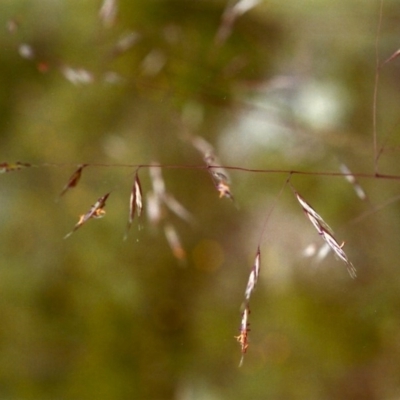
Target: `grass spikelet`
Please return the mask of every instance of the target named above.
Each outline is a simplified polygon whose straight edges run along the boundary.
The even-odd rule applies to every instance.
[[[400,56],[400,49],[397,50],[388,58],[384,61],[382,65],[384,65],[392,61],[398,57]]]
[[[135,175],[134,182],[131,191],[130,199],[129,204],[129,214],[127,227],[124,239],[126,240],[128,233],[134,219],[135,212],[140,217],[143,207],[143,201],[142,190],[139,177],[137,171]]]
[[[292,186],[292,189],[304,212],[310,221],[331,250],[333,250],[338,257],[346,264],[348,272],[352,278],[356,278],[356,270],[352,263],[349,260],[346,254],[343,249],[344,241],[340,246],[335,238],[332,230],[326,222],[322,218],[300,195]]]
[[[164,227],[165,236],[175,258],[183,262],[186,258],[186,253],[181,243],[180,239],[176,230],[171,224],[166,224]]]
[[[233,195],[232,195],[230,187],[230,179],[227,173],[216,156],[213,146],[205,140],[198,136],[196,136],[191,139],[191,141],[194,147],[201,153],[211,175],[214,185],[219,193],[219,198],[226,197],[234,201]]]
[[[59,196],[60,197],[61,197],[70,189],[76,187],[78,183],[80,180],[82,174],[82,170],[87,166],[87,164],[83,164],[78,167],[78,168],[70,177],[67,183],[63,188]]]
[[[253,266],[250,273],[247,285],[245,292],[245,301],[249,301],[251,295],[257,283],[259,275],[260,267],[260,249],[258,246],[257,252]]]
[[[256,255],[254,263],[251,270],[245,292],[245,303],[244,310],[242,314],[242,318],[240,326],[240,334],[237,336],[235,336],[241,347],[242,356],[239,365],[240,368],[243,363],[244,359],[244,355],[246,354],[248,346],[248,336],[249,328],[248,317],[250,313],[249,300],[258,280],[260,269],[260,247],[258,246]]]
[[[146,194],[146,205],[147,217],[150,222],[155,225],[158,225],[161,220],[163,216],[163,214],[162,209],[159,197],[152,191],[151,191]]]
[[[324,230],[322,232],[322,236],[323,238],[329,246],[335,253],[346,265],[349,273],[352,278],[356,278],[356,270],[352,263],[349,260],[346,254],[343,249],[344,243],[344,241],[340,246],[334,237],[328,232]]]
[[[5,173],[20,170],[24,168],[31,167],[32,165],[28,163],[17,162],[13,163],[3,162],[4,163],[0,163],[0,173]]]
[[[239,363],[239,367],[243,366],[244,357],[247,351],[249,345],[248,342],[248,332],[250,331],[249,326],[248,318],[250,313],[250,310],[248,304],[246,304],[245,308],[242,314],[242,317],[240,327],[240,334],[236,336],[235,337],[235,338],[238,342],[240,345],[242,354],[241,359]]]
[[[118,7],[117,0],[103,0],[103,2],[99,11],[99,17],[104,26],[104,27],[109,28],[114,25],[116,20],[118,11]]]
[[[355,177],[351,172],[349,168],[344,164],[341,164],[340,167],[341,172],[346,175],[345,176],[346,180],[352,185],[358,197],[362,200],[367,200],[367,196],[365,192]]]
[[[194,219],[191,213],[170,193],[166,189],[164,180],[162,176],[161,168],[155,165],[155,167],[150,168],[150,176],[152,183],[153,188],[153,192],[148,197],[148,201],[152,201],[152,206],[150,219],[154,221],[160,219],[162,214],[161,209],[162,204],[180,218],[185,221],[189,223],[193,223]]]
[[[164,180],[162,176],[161,167],[159,166],[155,163],[153,163],[151,168],[149,170],[151,180],[153,188],[154,193],[159,197],[162,198],[166,190],[165,188],[165,184]]]
[[[186,258],[186,253],[182,245],[178,234],[175,228],[168,220],[169,211],[173,213],[185,221],[190,223],[194,222],[194,219],[189,211],[171,194],[167,191],[164,180],[162,176],[161,169],[156,163],[150,169],[150,176],[152,183],[153,190],[148,193],[146,197],[147,205],[147,215],[150,221],[154,224],[162,223],[165,236],[173,254],[179,261],[184,261]]]
[[[164,203],[170,211],[171,211],[180,218],[185,221],[189,223],[194,223],[194,218],[190,212],[179,202],[175,198],[174,196],[169,193],[164,193],[163,198]]]
[[[217,33],[215,37],[215,44],[220,46],[228,39],[231,34],[236,19],[257,5],[262,0],[239,0],[233,5],[229,2],[223,14],[221,19],[221,23],[218,29]]]
[[[320,234],[322,234],[322,229],[324,229],[332,233],[333,233],[333,231],[330,227],[323,219],[304,199],[298,192],[293,189],[295,194],[298,201],[302,207],[304,212],[308,218],[312,223],[319,233]]]
[[[64,238],[65,239],[66,239],[70,236],[78,229],[83,225],[89,220],[92,218],[102,218],[105,214],[104,208],[106,204],[106,201],[110,194],[110,192],[99,198],[86,214],[80,216],[79,220],[71,232],[67,234]]]

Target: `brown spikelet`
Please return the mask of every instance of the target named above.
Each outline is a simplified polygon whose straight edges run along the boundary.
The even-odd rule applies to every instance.
[[[28,163],[24,163],[18,162],[13,163],[3,162],[4,163],[0,163],[0,173],[5,173],[20,170],[24,168],[31,167],[32,165]]]
[[[110,194],[110,192],[99,198],[86,214],[82,215],[81,215],[79,220],[71,232],[67,234],[64,238],[65,239],[72,235],[72,234],[90,219],[93,218],[102,218],[105,214],[104,208],[106,204],[107,199]]]
[[[76,187],[80,179],[82,174],[82,170],[87,166],[87,164],[83,164],[78,167],[78,168],[70,177],[67,183],[63,188],[59,196],[61,197],[62,196],[70,189]]]

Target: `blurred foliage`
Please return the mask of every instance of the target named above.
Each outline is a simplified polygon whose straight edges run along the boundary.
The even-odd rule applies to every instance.
[[[383,0],[382,28],[378,38],[379,1],[263,1],[235,19],[226,17],[236,2],[213,0],[155,0],[85,1],[3,0],[0,4],[0,86],[0,162],[28,162],[34,167],[2,174],[0,197],[0,349],[0,397],[6,399],[114,399],[173,400],[266,399],[394,399],[400,397],[400,326],[397,309],[400,302],[398,269],[400,221],[397,180],[359,179],[369,199],[360,201],[350,184],[341,177],[316,174],[328,171],[338,172],[343,162],[355,173],[374,173],[373,124],[373,97],[376,68],[375,42],[381,63],[398,49],[400,9],[398,1]],[[162,168],[166,188],[193,216],[196,222],[189,224],[171,212],[162,216],[180,237],[187,259],[178,259],[170,249],[162,222],[156,225],[143,216],[135,219],[127,240],[122,240],[129,212],[129,198],[136,165],[154,162],[184,168]],[[380,173],[400,174],[398,163],[399,58],[381,67],[377,108],[377,140],[381,151],[378,164]],[[245,172],[241,168],[309,171],[310,175],[292,175],[291,183],[333,227],[357,269],[359,278],[351,281],[344,265],[331,254],[321,261],[303,255],[309,244],[323,244],[287,186],[277,202],[273,203],[288,174]],[[203,158],[191,141],[193,134],[211,142],[222,164],[239,168],[230,170],[234,200],[220,199],[205,168]],[[244,291],[259,241],[261,245],[261,276],[251,300],[249,347],[243,366],[239,369],[240,347],[233,337],[238,334]],[[67,240],[62,239],[97,199],[111,190],[103,220],[91,219]],[[80,163],[88,163],[77,186],[59,198],[61,190]],[[145,166],[139,172],[145,201],[153,183]],[[260,238],[266,216],[275,203],[264,235]]]

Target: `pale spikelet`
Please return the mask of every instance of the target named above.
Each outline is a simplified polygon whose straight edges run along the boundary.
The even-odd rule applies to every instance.
[[[133,217],[135,210],[135,206],[138,217],[140,217],[142,210],[143,206],[142,197],[142,191],[138,173],[136,173],[131,195],[130,220],[134,218]]]
[[[216,35],[215,40],[216,45],[222,45],[227,39],[231,34],[234,24],[237,18],[245,13],[254,7],[262,1],[260,0],[239,0],[233,5],[229,2],[222,16],[222,20]]]
[[[163,52],[159,49],[153,49],[146,55],[141,64],[142,74],[149,76],[156,76],[163,68],[167,62],[167,58]]]
[[[146,198],[147,202],[147,214],[150,221],[154,224],[163,223],[165,236],[171,249],[173,254],[178,260],[182,261],[186,259],[186,253],[182,245],[178,234],[175,228],[168,220],[169,211],[173,212],[176,215],[187,222],[194,222],[194,219],[190,213],[173,195],[167,192],[161,169],[157,164],[152,164],[155,165],[150,168],[150,177],[152,182],[153,190],[147,194]]]
[[[352,278],[356,278],[356,270],[352,263],[349,260],[346,254],[343,249],[344,241],[340,246],[335,238],[332,230],[329,226],[315,210],[301,197],[299,193],[295,191],[292,187],[297,199],[302,207],[305,214],[329,247],[346,265],[349,273]]]
[[[320,223],[321,221],[316,218],[315,217],[315,216],[311,214],[306,211],[305,212],[305,213],[308,218],[320,235],[322,235],[322,227]]]
[[[128,50],[138,42],[140,38],[140,34],[134,31],[129,31],[131,32],[126,33],[117,41],[113,50],[113,55],[115,56],[127,51]]]
[[[157,226],[160,221],[161,221],[163,213],[162,214],[162,209],[159,196],[156,195],[156,193],[151,191],[146,194],[146,205],[147,217],[150,221],[152,223]]]
[[[99,17],[105,27],[109,28],[109,27],[113,26],[116,20],[118,9],[118,4],[117,0],[103,0],[103,2],[99,11]]]
[[[170,224],[166,224],[164,227],[164,230],[166,238],[174,256],[179,260],[183,261],[186,257],[186,253],[182,245],[179,237],[175,228]]]
[[[220,198],[225,197],[229,198],[229,199],[233,200],[233,196],[231,192],[230,185],[230,178],[228,174],[225,169],[221,167],[219,161],[214,154],[210,154],[206,156],[205,155],[204,159],[209,169],[210,174],[214,183],[214,185],[219,193]]]
[[[349,273],[352,278],[356,278],[356,270],[352,263],[349,260],[347,256],[343,250],[344,242],[340,245],[338,243],[334,237],[328,232],[324,230],[322,232],[322,236],[323,238],[329,246],[335,253],[346,265]]]
[[[167,192],[164,180],[162,174],[161,168],[156,165],[150,169],[150,177],[152,182],[153,190],[153,195],[150,195],[150,199],[148,201],[152,202],[149,218],[151,215],[151,220],[155,221],[162,215],[161,206],[163,204],[171,211],[180,218],[186,222],[193,223],[194,219],[191,213],[171,194]]]
[[[400,49],[397,50],[388,58],[383,62],[383,65],[389,62],[390,62],[400,56]]]
[[[241,349],[242,356],[239,365],[239,367],[241,367],[243,363],[244,357],[247,351],[249,345],[248,343],[248,339],[249,325],[248,319],[250,312],[250,310],[248,304],[246,304],[245,308],[242,314],[241,324],[240,325],[240,334],[234,338],[239,342]]]
[[[107,199],[110,194],[110,192],[99,198],[86,214],[80,216],[79,220],[71,232],[67,234],[64,238],[65,239],[72,235],[73,233],[90,219],[93,218],[102,218],[105,214],[104,208],[106,204]]]
[[[214,149],[212,145],[200,136],[195,136],[191,138],[191,142],[194,147],[205,157],[209,155],[214,153]]]
[[[168,193],[164,193],[162,199],[164,203],[168,208],[170,210],[180,218],[185,221],[189,223],[194,223],[194,218],[190,212],[179,202],[176,200],[174,196]]]
[[[254,263],[250,273],[249,279],[247,285],[245,292],[245,300],[248,301],[257,283],[259,275],[260,267],[260,248],[258,248]]]
[[[87,164],[83,164],[78,167],[78,168],[70,177],[68,181],[64,187],[63,188],[59,196],[61,197],[62,196],[70,189],[76,187],[78,183],[80,180],[82,174],[82,170],[87,166]]]
[[[321,229],[324,228],[330,232],[333,232],[331,228],[329,226],[315,210],[302,198],[298,192],[294,191],[294,192],[306,215],[321,235]]]
[[[125,236],[125,240],[127,238],[128,232],[132,224],[136,212],[139,218],[143,208],[142,191],[139,177],[137,172],[136,172],[133,185],[131,191],[130,199],[129,204],[129,214],[127,227]]]
[[[241,348],[242,356],[239,364],[239,368],[243,364],[244,356],[247,350],[248,346],[248,340],[249,324],[248,319],[250,311],[249,304],[249,300],[258,280],[260,271],[260,265],[261,261],[260,256],[260,248],[258,245],[256,256],[249,277],[245,292],[245,296],[244,309],[242,316],[240,327],[240,334],[235,337],[240,344]]]
[[[210,174],[212,178],[214,185],[219,193],[220,198],[225,197],[234,200],[230,187],[230,179],[228,174],[219,161],[215,154],[213,146],[204,139],[198,136],[196,136],[190,139],[193,145],[203,156],[205,162],[209,169]]]
[[[154,193],[161,198],[164,194],[166,190],[165,189],[165,185],[164,180],[162,176],[161,167],[160,167],[155,163],[153,163],[151,168],[149,170],[151,180],[153,188]]]
[[[366,200],[367,198],[365,191],[363,189],[350,170],[345,164],[341,164],[340,167],[341,172],[346,175],[345,176],[346,180],[352,185],[358,197],[362,200]]]
[[[261,0],[239,0],[232,8],[237,17],[243,14],[253,8],[261,2]]]

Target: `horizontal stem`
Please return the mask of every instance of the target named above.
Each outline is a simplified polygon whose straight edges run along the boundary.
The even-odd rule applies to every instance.
[[[156,167],[166,169],[180,169],[209,170],[215,168],[253,173],[274,174],[282,174],[315,176],[338,177],[342,177],[351,176],[359,178],[370,179],[400,180],[400,175],[395,175],[375,173],[350,172],[350,173],[335,171],[308,171],[284,169],[258,169],[234,166],[220,165],[186,165],[164,164],[157,164],[153,163],[149,164],[120,164],[116,163],[112,164],[96,163],[84,163],[88,167],[98,167],[121,168],[152,168]],[[71,163],[44,163],[42,164],[31,165],[34,167],[71,167],[83,164],[81,163],[73,164]]]

